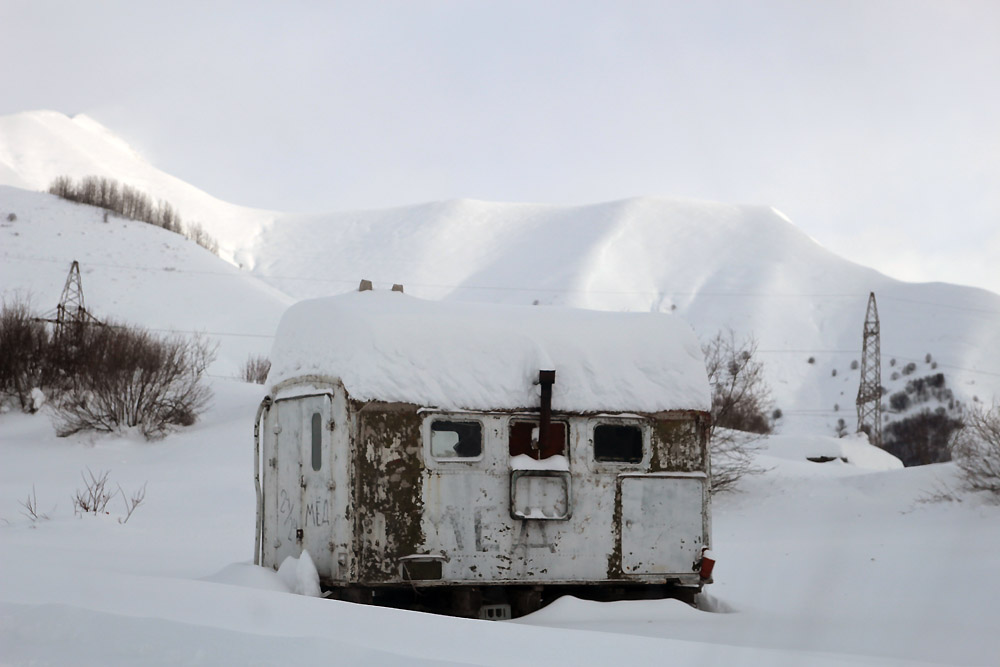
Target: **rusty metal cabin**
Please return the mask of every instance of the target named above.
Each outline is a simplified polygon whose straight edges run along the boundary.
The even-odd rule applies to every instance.
[[[564,592],[596,599],[659,596],[701,590],[701,557],[710,540],[708,428],[710,395],[700,350],[692,330],[675,316],[422,301],[400,293],[366,291],[295,304],[283,316],[273,349],[269,393],[260,406],[255,427],[258,500],[256,562],[276,569],[286,557],[308,550],[326,590],[335,597],[493,617],[525,614]]]

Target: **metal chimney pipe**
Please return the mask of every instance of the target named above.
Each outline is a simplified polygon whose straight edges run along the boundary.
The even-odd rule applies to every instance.
[[[539,447],[539,458],[541,458],[541,454],[548,442],[551,420],[551,412],[552,386],[555,381],[555,370],[540,370],[538,382],[541,386],[541,400],[538,449]]]

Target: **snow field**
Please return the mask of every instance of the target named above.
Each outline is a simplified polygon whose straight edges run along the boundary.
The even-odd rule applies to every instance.
[[[290,594],[280,575],[249,565],[253,542],[252,419],[262,387],[215,380],[216,403],[200,424],[153,444],[129,436],[57,439],[45,415],[0,415],[0,457],[0,563],[0,663],[135,664],[319,664],[335,654],[355,664],[510,664],[514,662],[599,665],[622,660],[643,664],[671,657],[678,664],[796,665],[889,664],[990,664],[1000,647],[993,625],[998,574],[1000,508],[967,496],[962,503],[922,504],[917,500],[937,483],[954,484],[952,467],[875,471],[840,462],[817,464],[788,458],[789,441],[760,461],[771,470],[715,504],[713,548],[719,560],[706,604],[732,613],[707,613],[671,600],[600,604],[567,599],[515,623],[485,623],[363,606]],[[111,471],[111,480],[128,491],[147,482],[147,499],[122,526],[120,504],[112,500],[109,516],[74,516],[69,498],[85,468]],[[32,485],[47,520],[32,522],[18,512]]]

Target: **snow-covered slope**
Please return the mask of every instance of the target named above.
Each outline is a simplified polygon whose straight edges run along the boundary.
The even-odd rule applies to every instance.
[[[200,221],[220,243],[224,256],[295,300],[351,291],[362,277],[374,280],[379,288],[402,282],[409,294],[436,299],[568,305],[595,309],[675,312],[689,321],[704,340],[727,328],[756,338],[777,405],[784,412],[783,431],[833,432],[839,418],[852,427],[859,372],[850,366],[860,359],[862,325],[869,291],[877,294],[881,318],[884,382],[891,390],[889,360],[918,363],[920,373],[943,372],[960,402],[988,401],[1000,392],[1000,349],[992,344],[1000,319],[1000,296],[983,290],[940,283],[904,283],[829,253],[772,208],[644,198],[582,206],[557,206],[457,200],[381,210],[308,215],[258,211],[222,202],[154,168],[94,120],[49,112],[33,112],[0,117],[0,183],[45,189],[55,176],[98,174],[118,178],[174,205],[186,221]],[[923,361],[932,354],[936,369]]]
[[[0,299],[28,298],[36,312],[43,313],[56,308],[72,261],[80,261],[82,287],[87,308],[100,319],[109,319],[142,325],[161,332],[202,333],[221,344],[213,373],[234,374],[249,354],[267,354],[279,317],[292,299],[229,264],[184,237],[144,223],[110,217],[106,221],[101,209],[75,204],[48,195],[0,185]]]
[[[47,191],[53,180],[61,175],[77,179],[90,175],[112,178],[132,186],[156,199],[170,202],[186,223],[198,223],[209,229],[219,242],[222,256],[232,258],[233,248],[245,245],[275,214],[223,202],[199,189],[157,169],[111,131],[85,115],[70,117],[54,111],[32,111],[0,117],[0,185],[9,185],[20,188]]]

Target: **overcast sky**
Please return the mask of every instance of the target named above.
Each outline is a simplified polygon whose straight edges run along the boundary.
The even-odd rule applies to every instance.
[[[589,2],[207,2],[63,2],[0,0],[0,114],[44,108],[92,116],[122,136],[157,166],[227,201],[292,212],[382,207],[452,198],[579,204],[643,195],[774,205],[826,248],[907,280],[938,280],[1000,288],[1000,2],[948,0]]]

